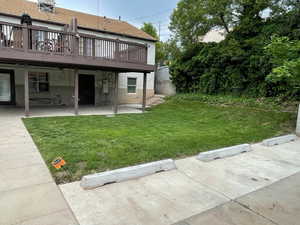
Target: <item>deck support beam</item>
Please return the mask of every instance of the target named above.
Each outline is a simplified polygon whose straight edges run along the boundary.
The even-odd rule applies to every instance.
[[[146,106],[146,101],[147,85],[147,73],[144,73],[143,78],[143,89],[142,104],[142,111],[145,112]]]
[[[115,82],[114,89],[114,107],[113,105],[114,114],[117,114],[118,112],[118,96],[119,92],[118,94],[119,84],[119,74],[117,71],[115,74],[114,84]]]
[[[74,72],[74,112],[76,116],[79,114],[79,108],[78,110],[79,100],[79,80],[78,69],[75,69]]]
[[[25,108],[25,115],[27,118],[30,114],[29,109],[30,111],[29,107],[30,109],[29,103],[30,99],[29,98],[29,75],[28,68],[26,65],[24,73],[24,92]]]

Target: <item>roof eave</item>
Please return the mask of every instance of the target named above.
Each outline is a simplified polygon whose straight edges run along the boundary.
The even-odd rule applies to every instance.
[[[78,28],[90,31],[94,31],[104,33],[116,35],[124,37],[133,38],[145,41],[156,42],[159,40],[153,39],[143,38],[141,37],[125,34],[109,31],[105,30],[89,28],[89,27],[78,26]],[[57,22],[44,20],[33,18],[32,18],[32,20],[38,22],[47,23],[55,25],[63,26],[66,24]],[[13,17],[16,18],[21,19],[21,16],[14,15],[12,14],[8,14],[1,12],[0,11],[0,15],[9,17]]]

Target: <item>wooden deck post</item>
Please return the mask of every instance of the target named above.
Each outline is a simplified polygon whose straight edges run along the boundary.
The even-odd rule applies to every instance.
[[[28,69],[29,68],[25,67],[24,76],[24,93],[25,109],[25,116],[28,117],[30,113],[29,112],[29,100],[30,102],[29,97],[29,76]]]
[[[28,26],[24,26],[22,29],[23,35],[22,33],[23,37],[23,46],[24,52],[28,52],[29,44],[29,33]]]
[[[75,115],[78,115],[78,111],[80,110],[78,110],[79,96],[79,80],[78,69],[75,69],[74,72],[74,109]]]
[[[147,73],[144,73],[143,80],[143,89],[142,104],[142,111],[145,112],[146,106],[146,100],[147,84]]]
[[[118,83],[119,79],[119,74],[117,71],[115,74],[115,78],[114,93],[114,114],[117,114],[118,112],[118,96],[119,82]]]

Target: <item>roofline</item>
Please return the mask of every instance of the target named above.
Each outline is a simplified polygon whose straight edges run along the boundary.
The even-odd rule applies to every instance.
[[[108,31],[99,29],[95,29],[86,27],[78,26],[78,28],[90,31],[94,31],[99,32],[116,35],[124,37],[133,38],[141,40],[153,42],[157,42],[159,40],[143,38],[131,35],[123,34],[115,32]],[[55,25],[63,26],[67,24],[57,22],[44,20],[32,18],[32,20],[38,22],[47,23]],[[16,18],[21,19],[21,16],[19,16],[11,14],[4,13],[0,12],[0,15],[5,16],[12,17]]]

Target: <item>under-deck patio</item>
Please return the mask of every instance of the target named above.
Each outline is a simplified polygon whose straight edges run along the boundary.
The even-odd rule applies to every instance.
[[[70,116],[74,116],[74,108],[65,106],[35,106],[30,108],[30,117],[49,117]],[[87,115],[92,115],[111,116],[115,115],[114,108],[111,106],[81,106],[78,111],[78,115],[82,116]],[[24,117],[24,107],[8,106],[0,106],[0,117],[3,118],[8,117],[6,118],[17,117]],[[142,113],[141,108],[136,105],[120,105],[117,114],[137,114]]]

